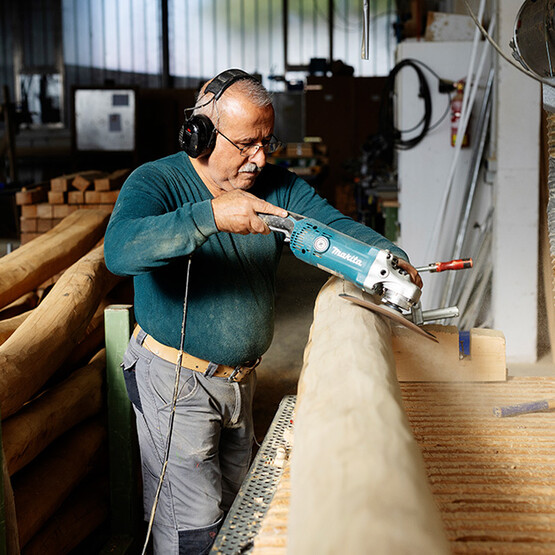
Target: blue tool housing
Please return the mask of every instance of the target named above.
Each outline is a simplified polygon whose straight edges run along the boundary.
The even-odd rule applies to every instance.
[[[305,218],[296,222],[290,238],[290,247],[295,256],[307,263],[318,267],[326,271],[339,276],[352,282],[362,289],[365,289],[365,281],[380,250],[330,228],[310,218]]]

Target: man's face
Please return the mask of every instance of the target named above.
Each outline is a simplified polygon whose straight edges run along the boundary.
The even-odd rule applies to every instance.
[[[253,104],[243,96],[228,94],[219,101],[218,108],[220,115],[217,129],[236,145],[241,148],[254,144],[260,145],[270,140],[272,136],[274,125],[274,111],[271,105],[263,108]],[[260,171],[266,163],[266,155],[261,148],[255,155],[248,157],[243,156],[238,149],[221,135],[217,133],[215,147],[207,158],[205,168],[210,184],[209,189],[215,194],[236,189],[247,190],[252,187]]]

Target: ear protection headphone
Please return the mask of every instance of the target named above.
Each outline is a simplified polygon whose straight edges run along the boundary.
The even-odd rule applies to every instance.
[[[199,114],[187,118],[180,130],[179,135],[179,142],[180,146],[190,157],[195,158],[210,153],[214,146],[216,138],[216,129],[210,118],[205,115]],[[212,102],[216,102],[222,95],[226,89],[236,82],[243,79],[248,79],[257,81],[255,77],[239,69],[229,69],[217,75],[205,88],[204,94],[212,93],[213,97],[203,105],[185,109],[185,113],[207,105]]]

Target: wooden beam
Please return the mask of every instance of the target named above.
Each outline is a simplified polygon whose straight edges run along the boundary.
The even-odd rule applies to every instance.
[[[462,336],[456,326],[425,325],[426,329],[435,335],[440,343],[434,343],[400,326],[392,327],[393,333],[392,337],[393,353],[395,358],[398,381],[505,381],[507,377],[505,350],[505,337],[501,331],[486,329],[471,329],[467,337]],[[468,355],[461,352],[461,340],[467,341]]]
[[[79,210],[70,215],[48,232],[3,257],[0,267],[0,307],[3,307],[42,284],[49,278],[68,267],[85,254],[102,238],[109,219],[109,214],[96,210]]]
[[[446,554],[450,552],[439,514],[430,490],[421,453],[411,431],[402,403],[394,365],[389,324],[379,316],[354,304],[344,302],[337,294],[344,292],[362,298],[368,297],[355,287],[336,278],[331,278],[322,289],[316,301],[314,320],[305,353],[294,422],[295,435],[291,463],[291,506],[289,515],[288,554],[325,553],[368,553],[390,555],[396,553]]]

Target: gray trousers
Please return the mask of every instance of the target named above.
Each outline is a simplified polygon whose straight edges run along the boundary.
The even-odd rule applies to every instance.
[[[228,382],[226,378],[211,377],[182,367],[168,465],[154,521],[153,536],[155,554],[199,554],[208,552],[221,525],[224,513],[228,511],[249,467],[253,441],[252,403],[256,381],[254,370],[242,383]],[[136,338],[131,339],[122,364],[128,393],[135,410],[142,467],[145,520],[149,520],[164,456],[175,381],[175,365],[160,358],[141,345],[146,334],[141,330]]]

